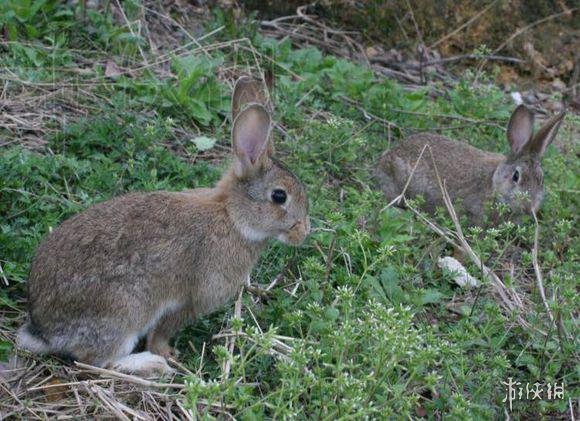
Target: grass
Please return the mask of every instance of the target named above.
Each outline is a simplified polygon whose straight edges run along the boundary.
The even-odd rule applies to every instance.
[[[526,300],[525,320],[547,334],[520,326],[515,316],[503,312],[488,285],[472,291],[459,288],[436,264],[438,257],[454,254],[454,250],[409,212],[383,208],[386,203],[373,186],[370,169],[382,151],[411,132],[434,130],[488,150],[507,151],[504,128],[513,105],[505,94],[489,83],[473,84],[469,74],[451,90],[433,100],[428,88],[413,90],[386,79],[380,79],[364,66],[259,35],[256,24],[236,25],[227,12],[216,11],[206,32],[218,30],[200,49],[193,45],[155,56],[146,36],[105,12],[77,10],[54,1],[39,1],[17,8],[16,2],[3,5],[14,14],[0,14],[10,39],[0,46],[6,96],[14,102],[13,116],[22,121],[41,122],[32,131],[3,122],[0,133],[7,142],[0,150],[0,262],[7,285],[0,292],[1,318],[0,357],[7,359],[12,351],[13,332],[23,320],[26,275],[36,246],[51,228],[90,205],[129,191],[176,190],[213,185],[226,165],[229,147],[227,113],[231,83],[237,75],[273,67],[276,73],[275,120],[285,129],[276,133],[277,152],[308,186],[314,231],[304,246],[296,250],[273,242],[252,274],[252,283],[263,293],[243,293],[241,319],[234,317],[231,305],[185,329],[176,340],[185,370],[186,393],[179,397],[185,407],[201,418],[228,413],[237,418],[407,418],[416,416],[494,419],[505,415],[505,384],[509,377],[523,383],[565,383],[566,398],[562,400],[514,401],[513,418],[567,416],[578,395],[577,339],[576,335],[578,254],[578,151],[573,138],[580,119],[570,114],[559,137],[567,152],[551,147],[544,161],[547,195],[540,217],[539,261],[544,275],[549,305],[559,325],[553,330],[536,288],[532,262],[534,223],[504,224],[492,229],[467,228],[467,239],[483,261]],[[134,0],[122,3],[130,23],[141,19],[144,5]],[[118,64],[122,74],[105,75],[107,61]],[[433,220],[444,227],[453,228],[444,211]],[[28,101],[41,109],[22,111],[17,105]],[[480,269],[465,263],[471,274],[481,279]],[[141,51],[155,64],[143,67]]]

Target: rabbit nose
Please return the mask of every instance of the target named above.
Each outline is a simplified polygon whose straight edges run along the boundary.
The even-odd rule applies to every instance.
[[[310,221],[308,217],[304,219],[296,221],[288,231],[278,238],[284,242],[289,243],[294,245],[298,245],[302,243],[308,235],[310,231]]]
[[[305,236],[309,234],[311,227],[310,221],[308,217],[305,218],[301,220],[299,220],[293,224],[290,230],[299,230],[304,233]]]

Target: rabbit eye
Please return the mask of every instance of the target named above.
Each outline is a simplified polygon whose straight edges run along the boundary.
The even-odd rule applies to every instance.
[[[518,183],[520,179],[520,174],[519,170],[516,169],[513,174],[512,179],[514,183]]]
[[[287,198],[287,194],[284,190],[280,189],[276,189],[272,191],[271,197],[273,202],[279,204],[283,204],[286,202]]]

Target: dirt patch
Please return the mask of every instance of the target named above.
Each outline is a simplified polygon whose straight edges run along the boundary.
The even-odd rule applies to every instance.
[[[459,3],[454,1],[404,0],[362,2],[353,0],[326,0],[305,8],[304,12],[336,29],[357,32],[356,38],[365,48],[380,52],[385,56],[394,49],[407,60],[428,61],[426,50],[436,58],[444,58],[441,64],[459,74],[467,69],[484,69],[495,76],[495,82],[509,89],[529,90],[533,88],[543,91],[560,93],[566,103],[578,111],[580,107],[578,87],[580,68],[580,20],[578,16],[580,9],[575,1],[515,0],[510,2],[473,0]],[[273,20],[282,16],[297,15],[296,9],[304,2],[271,0],[264,2],[251,0],[244,3],[246,11],[257,11],[260,19]]]

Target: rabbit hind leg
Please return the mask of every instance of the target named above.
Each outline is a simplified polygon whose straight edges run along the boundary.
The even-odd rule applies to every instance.
[[[176,350],[168,344],[170,340],[180,329],[187,321],[192,319],[192,312],[190,308],[186,306],[170,311],[163,315],[147,336],[147,343],[146,347],[148,351],[162,356],[168,358],[175,358],[177,354]]]
[[[172,373],[173,371],[162,356],[156,355],[147,351],[136,353],[132,353],[139,340],[139,333],[130,333],[111,330],[101,334],[97,341],[92,342],[90,341],[86,342],[72,352],[81,361],[97,366],[115,370],[123,373],[140,375],[145,377],[149,377]]]
[[[17,346],[30,352],[41,355],[50,354],[58,356],[71,361],[77,361],[98,367],[110,368],[126,373],[150,376],[157,374],[165,374],[173,371],[162,356],[153,354],[150,352],[132,353],[139,339],[139,334],[127,332],[111,323],[105,323],[101,320],[95,321],[86,320],[81,323],[72,323],[49,332],[43,331],[29,322],[20,329],[17,335]]]
[[[388,203],[392,202],[400,196],[402,192],[402,187],[397,181],[397,177],[392,174],[393,170],[392,166],[384,168],[377,168],[374,174],[379,188],[384,195]],[[395,203],[395,205],[399,207],[404,207],[402,202]]]

